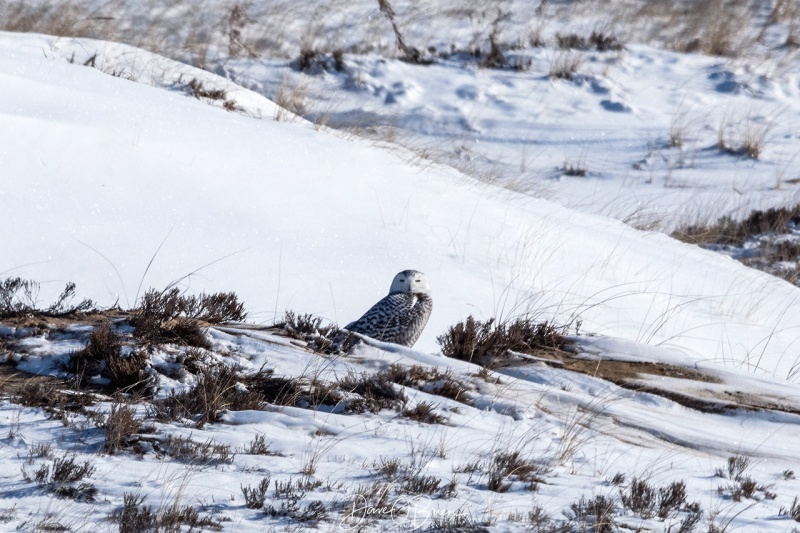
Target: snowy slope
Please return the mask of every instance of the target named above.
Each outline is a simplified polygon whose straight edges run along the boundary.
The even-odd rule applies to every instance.
[[[663,235],[636,231],[617,222],[477,183],[446,168],[414,169],[398,155],[317,130],[304,123],[277,123],[270,118],[273,104],[248,92],[247,113],[227,113],[178,92],[160,90],[64,61],[56,53],[60,40],[8,34],[2,38],[3,120],[9,127],[2,129],[2,211],[13,224],[2,236],[3,262],[0,272],[51,282],[54,292],[62,287],[54,281],[75,281],[81,294],[108,305],[130,306],[145,287],[163,287],[177,279],[193,291],[234,290],[244,299],[256,321],[269,321],[287,309],[310,312],[340,323],[350,321],[386,293],[389,280],[399,269],[416,268],[429,274],[434,291],[434,314],[417,347],[435,351],[435,337],[469,313],[485,318],[530,312],[565,322],[580,317],[582,330],[682,348],[693,357],[763,370],[783,378],[795,375],[798,289],[711,253],[672,241]],[[181,86],[192,76],[228,88],[231,83],[139,51],[135,63],[157,62],[163,78]]]
[[[657,487],[684,482],[688,504],[696,501],[703,512],[699,527],[723,524],[766,531],[784,531],[792,522],[786,514],[800,485],[789,472],[797,466],[798,399],[789,399],[795,411],[731,409],[716,414],[688,408],[663,397],[620,387],[598,378],[542,365],[522,365],[479,376],[475,364],[374,342],[347,356],[327,357],[309,353],[268,332],[222,327],[209,330],[211,360],[240,368],[244,374],[271,367],[279,376],[328,381],[385,370],[392,363],[400,368],[439,369],[465,389],[458,400],[410,387],[400,387],[410,407],[427,401],[443,419],[440,423],[419,423],[387,408],[375,413],[345,412],[342,404],[315,409],[268,404],[261,410],[228,411],[219,422],[198,427],[192,422],[153,422],[154,430],[139,436],[139,452],[102,453],[104,434],[94,419],[75,413],[51,420],[42,409],[16,405],[6,400],[0,403],[0,419],[9,433],[0,446],[0,504],[5,522],[26,530],[50,521],[73,531],[106,531],[116,527],[109,516],[121,509],[124,494],[135,494],[156,511],[189,505],[215,520],[224,531],[254,531],[311,526],[323,531],[447,530],[448,519],[455,530],[523,531],[535,524],[526,514],[539,507],[553,520],[571,519],[573,529],[592,520],[569,515],[572,503],[602,495],[614,499],[615,522],[624,530],[673,531],[691,514],[684,506],[662,518],[641,516],[623,508],[620,497],[637,477]],[[60,373],[58,363],[87,335],[87,326],[76,325],[37,334],[29,328],[5,328],[3,338],[15,340],[12,359],[31,372]],[[98,490],[93,502],[61,498],[19,475],[73,454],[79,464],[88,460],[96,469],[84,479]],[[300,512],[274,516],[246,506],[240,487],[253,487],[266,477],[273,483],[310,483],[296,501],[302,511],[318,500],[328,509],[323,520],[304,521]],[[752,380],[744,370],[720,372],[706,365],[701,369],[750,394],[783,393],[788,388],[777,379]],[[596,337],[590,341],[596,351],[614,359],[631,349],[650,360],[676,362],[676,353]],[[508,486],[502,490],[490,489],[490,475],[498,457],[514,452],[535,470],[535,484],[514,472],[502,477]],[[168,452],[167,437],[227,447],[228,455],[200,459]],[[377,518],[362,513],[378,504],[365,494],[372,485],[389,491],[389,504],[405,511],[401,516]],[[195,385],[194,376],[184,370],[175,380],[159,375],[159,396]],[[177,362],[182,349],[167,345],[152,352],[151,365],[161,371]],[[407,486],[407,475],[438,481],[440,489],[416,492]],[[733,500],[730,488],[749,478],[759,485],[750,496]],[[728,476],[727,457],[745,457],[741,480]],[[269,489],[266,503],[280,509],[292,498]],[[108,414],[112,400],[103,396],[89,411]],[[249,450],[259,437],[265,438],[270,452],[258,455]],[[672,388],[686,391],[687,380],[674,380]],[[36,455],[42,444],[50,443],[45,456]],[[136,410],[143,417],[149,410],[140,404]],[[455,491],[442,491],[452,481]],[[396,474],[387,468],[395,460]]]
[[[429,66],[416,66],[374,55],[345,56],[345,72],[313,70],[304,74],[288,68],[286,60],[220,59],[218,71],[236,82],[271,97],[288,84],[302,86],[314,97],[307,113],[343,128],[388,127],[398,142],[426,151],[454,166],[578,210],[614,217],[636,226],[669,231],[686,224],[796,201],[800,163],[797,159],[798,79],[792,68],[778,68],[776,61],[766,61],[757,66],[695,54],[681,54],[631,43],[622,51],[586,51],[539,48],[508,52],[508,59],[528,64],[524,71],[480,68],[469,56],[450,58]],[[746,135],[764,136],[758,159],[717,149],[720,134],[732,151],[740,149]],[[571,81],[550,76],[554,63],[567,59],[580,63]],[[567,167],[584,175],[569,175]]]
[[[58,40],[43,36],[2,34],[0,46],[0,209],[7,224],[0,238],[0,272],[43,281],[42,302],[74,280],[81,296],[130,308],[146,287],[161,288],[176,280],[190,292],[237,291],[256,321],[269,323],[285,310],[316,314],[343,325],[384,295],[394,273],[412,267],[428,273],[434,292],[434,315],[414,351],[376,343],[345,357],[320,358],[266,332],[212,328],[213,357],[251,373],[266,365],[281,376],[329,379],[384,368],[392,363],[447,369],[469,387],[467,404],[407,387],[410,405],[429,400],[448,422],[422,425],[389,410],[361,415],[272,405],[262,411],[227,412],[221,422],[198,429],[189,424],[158,424],[154,441],[170,435],[230,445],[236,457],[208,465],[189,464],[153,453],[100,456],[104,433],[82,414],[49,420],[44,411],[2,400],[0,524],[29,530],[49,516],[72,531],[115,530],[106,517],[121,506],[124,493],[139,493],[156,509],[180,501],[219,519],[227,531],[281,530],[291,524],[244,506],[240,485],[255,485],[267,474],[275,481],[299,480],[314,457],[319,486],[308,490],[300,503],[351,504],[358,487],[382,478],[375,472],[383,459],[395,457],[446,484],[455,478],[458,495],[403,503],[413,514],[374,526],[374,530],[429,528],[445,510],[500,531],[519,531],[536,504],[556,519],[581,497],[615,496],[637,475],[660,487],[680,479],[704,510],[703,527],[713,523],[740,530],[787,531],[794,523],[787,515],[800,484],[789,471],[797,468],[797,374],[798,288],[722,256],[601,217],[477,182],[447,167],[410,165],[407,151],[382,149],[302,121],[277,122],[273,103],[222,78],[129,47],[95,41]],[[483,319],[527,313],[579,327],[577,358],[672,364],[711,376],[707,382],[650,374],[639,377],[643,386],[662,388],[662,395],[633,390],[593,376],[538,364],[500,369],[498,383],[478,376],[479,367],[439,356],[435,337],[470,313]],[[60,331],[2,327],[10,359],[26,371],[64,375],[58,363],[86,342],[89,326],[76,323]],[[20,472],[50,460],[27,455],[41,442],[51,442],[55,458],[68,451],[98,467],[88,479],[99,489],[94,504],[58,499],[23,479]],[[487,471],[499,452],[520,451],[526,459],[545,466],[535,492],[517,478],[507,492],[489,491]],[[664,389],[718,402],[732,391],[774,404],[766,408],[732,407],[710,414],[664,397]],[[747,472],[763,487],[739,502],[732,495],[734,480],[714,474],[735,453],[752,457]],[[663,519],[638,517],[617,504],[618,522],[628,529],[677,530],[688,510]],[[191,98],[186,84],[195,77],[209,87],[224,88],[242,109],[225,113],[220,104]],[[261,433],[280,455],[256,456],[243,450]],[[160,393],[192,386],[194,377],[181,371],[175,379],[160,378]],[[342,531],[354,526],[332,511],[320,530]],[[153,361],[169,366],[181,352],[169,346],[153,353]],[[618,471],[628,476],[620,487],[610,482]],[[96,68],[80,66],[96,50]],[[142,83],[108,75],[122,70]],[[465,472],[476,461],[484,471]],[[92,409],[108,410],[109,398]]]

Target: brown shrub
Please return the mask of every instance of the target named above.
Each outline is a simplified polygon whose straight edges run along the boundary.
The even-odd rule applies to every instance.
[[[384,373],[370,374],[364,374],[358,376],[350,374],[339,380],[338,385],[343,390],[359,395],[358,400],[348,400],[344,412],[363,412],[367,411],[376,413],[383,409],[398,409],[404,406],[407,400],[405,396]]]
[[[464,394],[469,390],[466,385],[454,379],[449,368],[443,372],[434,367],[426,368],[416,364],[408,368],[398,364],[393,364],[388,368],[380,373],[386,375],[387,379],[397,384],[464,403],[469,403]]]
[[[753,211],[746,219],[739,221],[734,220],[730,217],[721,217],[716,223],[708,225],[691,225],[673,232],[672,237],[691,244],[716,244],[741,246],[748,238],[765,233],[788,233],[791,229],[790,225],[800,224],[800,204],[792,206]]]
[[[151,432],[152,428],[144,428],[141,419],[136,417],[135,409],[132,406],[119,403],[114,403],[111,407],[111,411],[104,421],[102,425],[105,431],[104,448],[107,454],[112,455],[118,451],[129,447],[134,444],[133,436],[146,430]]]
[[[437,340],[445,356],[476,363],[482,366],[492,366],[505,361],[511,351],[534,355],[538,352],[566,348],[570,342],[562,335],[562,330],[547,322],[536,323],[528,318],[521,318],[511,322],[495,324],[493,319],[483,322],[469,316],[465,322],[461,322],[449,328],[445,334],[438,337]]]
[[[0,319],[24,317],[62,317],[71,316],[95,310],[95,304],[90,299],[83,300],[76,304],[72,304],[75,294],[76,285],[71,282],[67,283],[64,290],[48,308],[38,308],[38,295],[40,288],[40,284],[34,281],[17,278],[7,278],[0,281]]]
[[[420,422],[430,424],[444,424],[447,422],[447,418],[435,412],[433,404],[424,401],[419,403],[413,408],[404,409],[401,413],[403,417]]]
[[[67,369],[75,375],[75,380],[78,387],[86,386],[88,378],[100,374],[110,380],[109,388],[114,392],[126,392],[136,389],[143,389],[147,384],[146,368],[149,361],[149,356],[145,351],[137,350],[123,356],[122,351],[123,342],[120,336],[114,332],[109,321],[94,328],[85,349],[71,354]]]
[[[134,327],[134,336],[150,344],[158,344],[166,342],[205,348],[209,349],[210,345],[204,334],[202,323],[215,324],[228,321],[240,321],[247,317],[244,307],[235,293],[217,293],[208,295],[190,296],[182,295],[179,289],[173,288],[165,291],[148,290],[142,298],[139,305],[131,314],[131,322]]]
[[[151,507],[142,505],[145,497],[125,492],[123,499],[123,507],[113,512],[109,518],[113,521],[119,523],[119,533],[141,533],[147,531],[162,531],[167,532],[182,531],[182,526],[188,526],[188,531],[200,531],[205,530],[222,531],[222,524],[208,516],[200,517],[198,512],[190,506],[180,506],[177,501],[170,505],[164,505],[155,513]]]
[[[83,412],[85,408],[96,403],[94,395],[82,392],[65,392],[55,383],[28,383],[22,386],[16,397],[16,401],[22,405],[43,408],[52,416],[56,416],[66,412]]]
[[[246,391],[237,386],[240,380],[234,368],[224,365],[214,365],[203,369],[197,376],[197,383],[192,389],[179,393],[173,393],[166,398],[155,400],[152,404],[153,414],[157,419],[166,421],[184,419],[192,419],[198,428],[202,428],[206,423],[217,422],[225,410],[237,410],[260,409],[264,401],[264,396],[257,391]]]

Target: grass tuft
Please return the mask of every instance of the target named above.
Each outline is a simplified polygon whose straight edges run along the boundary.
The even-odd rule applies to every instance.
[[[88,461],[77,463],[75,454],[67,454],[60,458],[54,458],[51,465],[44,463],[34,470],[30,470],[23,466],[22,471],[23,478],[27,481],[36,483],[38,486],[59,497],[85,502],[93,502],[97,493],[96,487],[90,483],[83,482],[84,478],[89,477],[94,473],[95,467]]]
[[[177,500],[171,505],[167,505],[154,512],[151,507],[143,505],[144,497],[126,492],[123,496],[123,506],[112,513],[109,518],[113,521],[119,523],[119,533],[142,533],[148,531],[178,532],[183,530],[183,526],[187,526],[189,531],[200,531],[204,530],[217,531],[223,531],[222,524],[208,516],[200,517],[198,512],[190,506],[180,506]]]
[[[570,81],[576,78],[579,70],[583,63],[583,57],[580,53],[569,50],[565,50],[556,53],[550,62],[549,75],[551,79],[557,79]]]
[[[134,441],[133,437],[137,434],[145,430],[141,419],[136,417],[135,409],[132,406],[119,403],[113,403],[109,414],[105,419],[103,423],[103,427],[105,431],[104,444],[104,449],[107,454],[112,455],[133,445]]]
[[[54,302],[47,307],[41,309],[39,300],[40,284],[34,281],[16,277],[0,280],[0,319],[31,317],[65,317],[78,315],[96,310],[94,302],[87,299],[73,304],[76,286],[73,282],[67,283],[64,289]]]
[[[173,343],[204,348],[209,348],[210,344],[203,332],[202,323],[216,324],[228,321],[240,321],[246,318],[244,307],[235,293],[200,294],[199,296],[185,296],[177,287],[166,291],[149,290],[143,296],[138,307],[131,312],[131,322],[134,327],[134,337],[148,344]]]
[[[616,505],[615,499],[610,496],[598,495],[588,501],[583,495],[578,502],[575,502],[570,505],[570,512],[565,513],[578,531],[592,531],[596,533],[610,533],[617,531],[618,527],[614,518],[614,513]],[[571,531],[576,529],[568,529]]]
[[[225,410],[253,410],[260,409],[264,401],[264,396],[257,391],[251,391],[239,385],[240,381],[235,369],[223,364],[217,364],[202,368],[197,377],[197,383],[192,389],[178,393],[173,393],[168,397],[153,401],[152,408],[155,419],[162,421],[171,421],[185,419],[192,420],[197,428],[202,428],[205,424],[217,422]]]
[[[444,335],[439,336],[437,340],[445,356],[475,363],[485,367],[496,366],[506,361],[512,352],[517,352],[532,355],[543,352],[566,349],[570,343],[563,335],[563,330],[547,322],[535,323],[531,318],[521,318],[508,322],[496,324],[494,320],[480,321],[469,316],[467,320],[450,327]]]
[[[271,480],[270,477],[264,477],[256,487],[247,486],[241,485],[240,487],[245,500],[245,504],[248,509],[261,509],[264,505]]]
[[[127,392],[132,390],[145,388],[149,383],[146,370],[149,360],[149,356],[144,350],[133,350],[126,355],[122,355],[123,342],[120,336],[115,333],[110,323],[106,322],[93,329],[86,348],[70,355],[70,359],[67,367],[69,371],[75,375],[75,381],[78,387],[82,387],[89,383],[90,378],[100,375],[110,380],[109,388],[114,392]]]
[[[345,412],[369,412],[376,413],[384,409],[398,409],[403,407],[408,399],[394,384],[386,373],[366,374],[359,375],[349,374],[338,381],[338,386],[350,394],[358,395],[357,399],[346,400]]]
[[[401,413],[402,417],[428,424],[444,424],[447,422],[447,418],[435,412],[433,403],[424,401],[419,403],[413,408],[406,408]]]

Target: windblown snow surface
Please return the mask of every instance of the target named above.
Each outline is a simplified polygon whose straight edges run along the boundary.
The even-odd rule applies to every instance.
[[[382,369],[392,363],[446,369],[470,387],[466,404],[408,388],[410,406],[428,400],[447,422],[425,425],[388,412],[357,414],[273,406],[257,411],[227,412],[221,422],[196,429],[190,424],[157,424],[157,432],[228,445],[239,453],[229,462],[198,466],[154,454],[101,456],[103,432],[88,423],[68,425],[6,399],[1,405],[0,528],[33,530],[46,519],[76,531],[107,531],[118,526],[107,518],[122,505],[124,493],[137,493],[156,509],[180,501],[216,518],[227,531],[264,531],[307,526],[330,531],[445,528],[446,521],[503,531],[524,530],[535,505],[562,521],[581,497],[612,496],[617,527],[676,531],[690,511],[645,518],[622,506],[619,495],[635,476],[659,487],[685,480],[689,501],[698,501],[704,513],[697,527],[786,532],[794,523],[788,514],[800,485],[788,471],[798,468],[800,289],[720,255],[595,214],[477,182],[444,165],[417,165],[413,153],[381,147],[302,121],[276,121],[276,104],[228,79],[126,46],[97,41],[0,34],[0,211],[6,224],[0,238],[0,273],[41,281],[43,302],[73,280],[80,294],[106,306],[133,307],[146,288],[176,284],[189,292],[235,291],[248,306],[250,322],[270,324],[289,309],[345,325],[384,295],[395,272],[412,267],[427,273],[433,288],[434,314],[414,350],[377,343],[366,344],[351,355],[325,359],[272,335],[248,329],[210,328],[213,356],[249,371],[273,367],[279,376],[335,376]],[[593,377],[534,362],[490,373],[500,380],[478,378],[478,366],[441,356],[436,337],[467,316],[507,318],[523,314],[569,326],[579,358],[667,363],[713,376],[709,382],[644,375],[641,383],[692,396],[761,398],[759,409],[736,406],[709,412]],[[414,67],[392,61],[365,59],[374,78],[385,68],[406,81],[399,99],[412,98],[420,86],[440,83],[466,101],[490,101],[480,128],[487,129],[527,110],[510,98],[500,106],[510,73],[487,76],[450,66]],[[449,495],[400,495],[393,487],[391,501],[406,511],[393,519],[344,518],[359,502],[355,491],[375,480],[382,460],[392,458],[458,489]],[[99,489],[94,503],[60,499],[22,478],[31,445],[52,442],[57,457],[68,451],[98,467],[88,480]],[[626,116],[643,94],[625,95],[609,80],[588,81],[542,111],[576,118],[625,144],[611,117]],[[302,495],[301,508],[319,500],[329,509],[324,519],[308,524],[246,508],[240,486],[302,478],[310,460],[316,465],[311,478],[322,482]],[[58,335],[6,327],[3,336],[17,339],[6,358],[28,372],[60,375],[58,362],[86,343],[88,326],[77,325]],[[661,81],[672,80],[673,69],[713,94],[713,69],[701,59],[636,47],[633,62],[662,64]],[[514,478],[504,492],[489,491],[488,471],[498,453],[513,451],[544,467],[535,491]],[[761,487],[748,497],[732,497],[737,481],[715,475],[737,453],[751,458],[746,473]],[[190,98],[187,84],[194,79],[225,91],[237,110],[224,112],[221,102]],[[257,435],[265,435],[275,456],[250,455],[244,451]],[[161,395],[193,385],[179,379],[159,381]],[[544,123],[561,139],[572,135],[552,114]],[[715,157],[714,163],[743,173],[741,160]],[[164,348],[152,357],[165,362],[175,354]],[[267,497],[277,509],[282,500],[270,490]],[[618,159],[607,153],[610,166],[631,164]],[[555,91],[564,91],[550,81],[534,81]],[[626,478],[619,486],[610,482],[619,471]],[[95,68],[81,65],[96,52]],[[790,151],[790,138],[777,149]]]

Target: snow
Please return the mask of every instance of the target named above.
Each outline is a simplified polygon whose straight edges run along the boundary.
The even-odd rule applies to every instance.
[[[261,120],[239,113],[226,113],[179,93],[159,90],[54,58],[49,38],[7,35],[2,60],[12,95],[2,103],[2,112],[15,127],[3,131],[5,179],[2,208],[10,220],[31,221],[2,236],[6,260],[1,271],[48,282],[55,289],[57,280],[76,282],[80,291],[104,305],[130,306],[146,287],[164,287],[176,281],[194,291],[236,291],[248,304],[252,320],[268,322],[287,309],[300,309],[345,324],[384,295],[394,273],[407,268],[418,268],[431,278],[435,301],[433,316],[417,347],[436,351],[435,337],[469,313],[484,318],[530,312],[562,322],[580,316],[584,330],[683,349],[696,358],[721,361],[786,377],[795,373],[797,289],[733,261],[653,233],[642,233],[614,221],[470,181],[441,165],[422,170],[408,166],[399,155],[299,123],[274,122],[267,113],[272,104],[261,98]],[[157,57],[164,79],[185,80],[191,75],[226,86],[231,83]],[[139,51],[138,65],[153,56]]]
[[[683,55],[634,44],[618,57],[611,53],[586,54],[591,71],[572,82],[552,81],[545,76],[554,50],[526,50],[532,68],[526,72],[480,70],[452,59],[424,68],[373,55],[348,57],[349,71],[310,78],[338,107],[335,118],[351,122],[358,112],[382,122],[398,116],[410,148],[371,142],[297,118],[277,122],[277,106],[266,97],[285,75],[286,61],[230,60],[218,68],[227,78],[128,46],[102,41],[4,33],[0,35],[0,169],[0,210],[8,224],[0,236],[0,274],[42,281],[42,302],[73,280],[80,296],[130,309],[147,288],[175,284],[192,293],[234,290],[246,304],[253,324],[270,324],[289,309],[346,325],[384,295],[395,272],[410,268],[425,272],[433,287],[434,314],[414,349],[369,341],[350,356],[324,359],[266,331],[231,325],[208,330],[217,358],[251,373],[265,365],[281,376],[330,378],[402,364],[448,369],[469,387],[470,405],[407,388],[410,406],[426,400],[449,419],[445,425],[420,424],[390,411],[357,415],[274,405],[262,411],[233,411],[203,428],[158,423],[158,432],[228,445],[239,452],[230,462],[194,466],[153,453],[100,456],[104,433],[77,414],[67,426],[38,409],[0,402],[3,437],[0,447],[0,517],[23,528],[50,514],[76,531],[89,530],[122,504],[123,493],[138,493],[157,508],[177,499],[223,518],[226,531],[260,531],[288,523],[245,508],[239,486],[257,484],[263,476],[299,479],[311,459],[323,485],[308,491],[302,502],[348,502],[383,457],[422,460],[425,474],[459,482],[457,497],[403,503],[413,511],[397,527],[422,528],[432,525],[432,511],[470,514],[502,532],[520,527],[507,515],[542,504],[555,519],[582,495],[619,494],[610,480],[617,471],[661,484],[685,479],[690,497],[737,528],[784,532],[791,524],[779,509],[790,508],[800,482],[782,474],[797,463],[799,288],[724,256],[622,223],[634,213],[663,215],[666,228],[694,210],[717,214],[738,208],[791,202],[795,192],[774,187],[776,171],[794,163],[799,113],[795,73],[772,78],[700,55]],[[538,362],[498,370],[499,384],[477,378],[478,366],[441,356],[436,337],[470,314],[482,319],[530,315],[569,326],[579,356],[594,359],[672,364],[704,372],[718,383],[643,374],[639,382],[714,402],[732,390],[771,405],[707,414],[664,397]],[[19,476],[31,446],[45,441],[98,466],[91,478],[100,495],[95,505],[55,499]],[[58,363],[85,344],[90,326],[78,324],[60,335],[0,326],[18,369],[35,374],[64,375]],[[507,493],[489,492],[484,474],[453,474],[454,468],[512,449],[551,466],[534,495],[518,480]],[[463,158],[503,162],[500,184],[483,183],[456,170],[447,157],[435,162],[418,157],[419,146],[435,145],[440,129],[465,132]],[[773,124],[763,161],[731,156],[712,149],[726,105],[734,124]],[[716,488],[734,481],[713,476],[729,456],[741,453],[753,458],[747,473],[778,495],[737,502]],[[698,116],[684,151],[663,145],[672,117],[680,108]],[[191,98],[187,85],[192,78],[225,91],[238,110],[226,113],[221,102]],[[640,519],[629,513],[618,518],[628,526],[665,530],[681,520]],[[195,384],[187,373],[160,380],[159,398]],[[275,456],[250,456],[243,449],[258,435],[265,435]],[[500,186],[514,166],[522,170],[525,195]],[[567,160],[587,165],[588,177],[568,177],[557,171]],[[152,354],[153,365],[174,363],[174,348]],[[320,530],[352,528],[333,513]],[[82,64],[97,51],[95,69]]]

